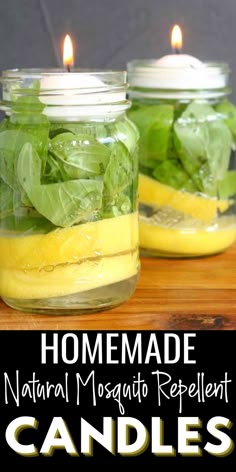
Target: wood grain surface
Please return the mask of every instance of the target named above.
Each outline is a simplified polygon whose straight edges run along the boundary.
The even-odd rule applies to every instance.
[[[0,300],[0,330],[7,330],[141,330],[236,330],[236,245],[224,253],[210,257],[186,260],[156,259],[142,258],[140,277],[136,291],[129,301],[112,310],[89,315],[55,316],[30,314],[16,311],[8,307]]]

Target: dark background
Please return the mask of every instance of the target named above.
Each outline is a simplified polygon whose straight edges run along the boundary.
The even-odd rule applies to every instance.
[[[233,97],[236,102],[236,54],[235,50],[236,30],[236,0],[75,0],[0,0],[0,42],[1,46],[0,61],[0,69],[20,67],[50,67],[61,66],[62,46],[65,33],[70,33],[76,47],[76,66],[98,68],[125,68],[127,61],[137,58],[157,58],[171,51],[170,44],[170,31],[173,24],[178,23],[182,26],[184,34],[184,52],[197,56],[200,60],[213,60],[227,62],[231,69],[231,80],[234,92]]]

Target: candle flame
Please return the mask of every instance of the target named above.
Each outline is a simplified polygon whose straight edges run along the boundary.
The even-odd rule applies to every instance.
[[[182,39],[182,32],[180,27],[178,26],[180,25],[174,25],[173,30],[172,28],[171,39],[171,45],[173,49],[180,50],[182,47],[183,42]]]
[[[74,61],[73,54],[73,47],[71,39],[69,35],[67,34],[65,37],[64,41],[63,56],[63,60],[64,66],[68,67],[73,66]]]

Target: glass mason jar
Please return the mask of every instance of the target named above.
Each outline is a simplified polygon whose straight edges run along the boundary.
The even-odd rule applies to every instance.
[[[53,314],[67,314],[93,312],[117,306],[129,298],[135,289],[139,270],[138,241],[137,191],[138,174],[137,155],[138,133],[134,125],[127,119],[126,111],[131,104],[126,99],[126,72],[111,71],[98,72],[90,71],[74,71],[70,73],[58,70],[30,70],[4,70],[1,78],[3,93],[1,108],[6,114],[0,125],[0,295],[7,304],[20,310]]]
[[[139,181],[139,230],[141,251],[143,255],[170,257],[188,257],[203,256],[222,252],[235,241],[236,235],[235,201],[236,189],[235,155],[236,143],[236,108],[227,98],[230,92],[228,85],[229,70],[227,64],[204,63],[198,68],[169,68],[157,66],[157,62],[153,60],[139,60],[128,63],[128,79],[130,86],[129,96],[132,100],[132,107],[129,112],[129,117],[138,127],[140,134],[139,163],[140,168]]]

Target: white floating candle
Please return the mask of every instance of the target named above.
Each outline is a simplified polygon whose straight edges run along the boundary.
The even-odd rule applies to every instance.
[[[63,62],[66,69],[54,73],[53,71],[46,74],[44,76],[41,80],[40,86],[41,90],[41,101],[46,104],[51,105],[66,105],[85,104],[94,99],[94,98],[82,92],[92,88],[96,93],[106,88],[104,83],[96,77],[87,73],[80,73],[70,72],[74,62],[73,53],[73,46],[69,35],[66,35],[64,42],[63,55]]]
[[[94,115],[103,111],[107,113],[108,110],[98,108],[99,105],[104,106],[105,104],[118,103],[125,100],[125,91],[111,90],[111,86],[103,82],[99,77],[99,72],[76,70],[70,71],[73,64],[73,47],[69,36],[67,35],[64,42],[64,50],[63,59],[66,70],[52,71],[44,74],[40,81],[40,99],[46,106],[43,113],[55,120],[59,120],[63,119],[68,120],[78,119],[86,115]]]
[[[186,54],[180,54],[182,46],[182,33],[177,24],[172,31],[172,46],[176,53],[164,56],[157,60],[141,61],[133,61],[135,73],[133,74],[132,62],[128,69],[129,71],[129,83],[133,86],[155,89],[172,90],[204,90],[219,89],[226,86],[225,77],[217,63],[205,63],[193,56]]]
[[[62,70],[58,72],[46,73],[40,81],[41,95],[40,100],[44,103],[50,105],[70,105],[94,103],[100,103],[104,97],[100,93],[107,90],[107,86],[99,79],[90,73],[82,72],[66,72]],[[98,93],[97,97],[92,96],[90,92]]]

